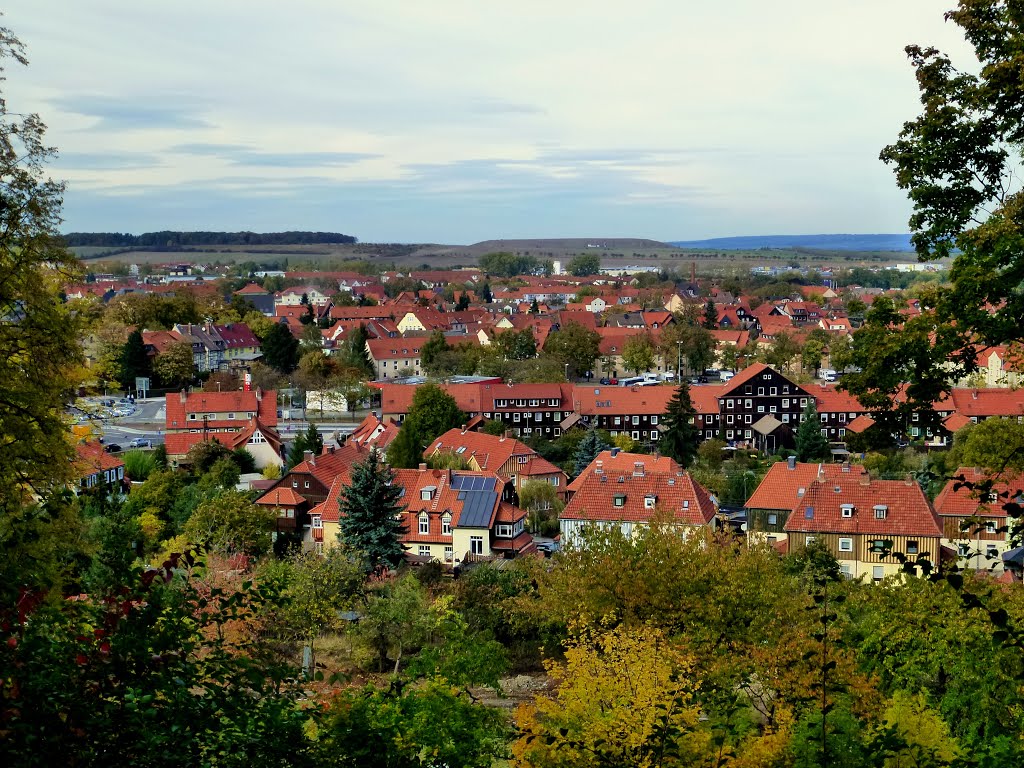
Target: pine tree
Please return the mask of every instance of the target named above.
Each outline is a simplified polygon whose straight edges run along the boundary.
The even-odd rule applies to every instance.
[[[369,358],[366,345],[369,335],[364,324],[360,325],[353,329],[345,343],[345,347],[343,355],[343,363],[349,367],[354,368],[364,373],[367,378],[372,379],[376,374],[372,363]]]
[[[287,468],[290,469],[303,461],[304,457],[304,452],[309,449],[306,443],[306,437],[305,433],[299,433],[294,440],[288,453]]]
[[[470,303],[469,297],[467,291],[463,291],[460,295],[455,307],[455,310],[459,312],[465,311],[469,309]]]
[[[353,466],[350,485],[342,490],[339,502],[339,541],[366,554],[368,569],[373,570],[382,565],[394,568],[401,564],[405,551],[400,539],[406,530],[399,516],[406,509],[400,502],[402,488],[393,483],[394,477],[392,470],[379,459],[376,451],[372,451],[364,462]]]
[[[805,409],[795,437],[797,456],[799,461],[806,462],[824,459],[829,456],[830,450],[828,442],[821,430],[821,422],[817,412],[814,398],[809,398],[809,402]]]
[[[133,388],[137,377],[146,377],[150,375],[150,361],[148,357],[142,335],[139,330],[134,330],[129,335],[127,341],[121,350],[120,359],[120,369],[119,382],[125,390]]]
[[[661,452],[674,459],[683,467],[689,466],[696,457],[699,435],[696,423],[696,414],[690,396],[688,384],[684,383],[677,388],[676,393],[670,401],[666,412],[662,418],[662,423],[666,428],[661,438],[660,445]]]
[[[707,303],[705,304],[702,324],[704,328],[711,330],[718,329],[718,314],[714,303],[712,299],[708,299]]]
[[[305,450],[312,451],[314,455],[319,455],[322,453],[324,444],[323,437],[315,424],[311,422],[307,428],[304,441],[306,446]]]
[[[591,429],[579,444],[573,457],[574,463],[574,474],[577,476],[583,473],[587,467],[597,456],[601,452],[609,449],[609,445],[605,443],[596,429]]]
[[[493,299],[493,295],[490,287],[489,282],[485,282],[482,287],[480,295],[484,304],[488,304],[492,303]]]
[[[268,365],[282,373],[286,374],[294,371],[298,364],[299,356],[299,343],[285,324],[275,323],[262,341],[263,360]]]
[[[534,298],[531,303],[530,312],[535,315],[540,313],[539,304],[537,298]]]

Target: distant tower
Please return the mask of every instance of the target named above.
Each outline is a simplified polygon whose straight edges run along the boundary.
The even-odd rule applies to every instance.
[[[555,260],[553,263],[553,275],[562,275],[562,268],[561,261]]]

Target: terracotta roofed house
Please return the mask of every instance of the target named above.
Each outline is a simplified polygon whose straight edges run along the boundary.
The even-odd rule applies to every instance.
[[[165,402],[165,440],[168,459],[174,465],[179,463],[194,445],[204,440],[216,440],[232,449],[243,447],[252,454],[258,467],[281,463],[281,440],[277,430],[276,391],[253,390],[249,391],[212,392],[205,391],[168,393]]]
[[[1010,538],[1008,528],[1009,521],[1004,505],[1010,502],[1021,503],[1021,493],[1024,488],[1024,474],[1012,474],[998,477],[977,468],[959,467],[936,498],[934,505],[943,527],[943,544],[956,552],[958,567],[1001,572],[1003,568],[1002,554],[1010,548]],[[972,488],[965,486],[963,481],[973,484]],[[992,483],[990,487],[984,484],[990,479]]]
[[[877,582],[902,570],[901,563],[892,553],[902,553],[912,562],[920,558],[926,559],[937,568],[941,565],[942,528],[935,511],[918,484],[909,477],[905,480],[875,480],[870,475],[850,473],[844,475],[821,475],[810,483],[788,517],[785,527],[790,552],[799,551],[812,542],[820,540],[837,559],[844,575],[854,578],[867,577]]]

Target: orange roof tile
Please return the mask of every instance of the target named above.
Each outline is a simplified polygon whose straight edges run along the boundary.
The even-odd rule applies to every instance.
[[[1024,474],[1005,476],[995,479],[992,474],[977,468],[960,467],[953,474],[953,479],[950,479],[936,498],[934,505],[937,513],[941,516],[960,516],[969,517],[977,514],[992,517],[1006,518],[1006,512],[1002,504],[1018,497],[1024,487]],[[989,479],[995,480],[991,488],[992,492],[999,494],[996,500],[982,502],[977,491],[964,486],[958,487],[960,477],[971,483],[981,483]]]
[[[291,488],[289,487],[279,487],[271,490],[258,499],[254,503],[266,506],[285,507],[296,507],[306,503],[306,499]]]
[[[792,511],[801,500],[812,483],[821,473],[827,479],[841,476],[845,474],[858,478],[864,474],[864,468],[857,465],[852,466],[845,472],[842,465],[795,462],[792,470],[786,460],[773,464],[761,482],[751,495],[745,506],[749,509],[770,509]]]
[[[674,522],[687,525],[706,525],[714,519],[717,510],[707,491],[683,471],[676,475],[662,474],[647,474],[640,476],[629,474],[617,475],[598,473],[596,469],[584,473],[573,483],[577,485],[577,491],[560,515],[559,519],[602,521],[648,522],[661,513],[668,512]],[[647,498],[653,498],[653,507],[648,506]],[[621,498],[621,504],[616,504],[616,498]]]

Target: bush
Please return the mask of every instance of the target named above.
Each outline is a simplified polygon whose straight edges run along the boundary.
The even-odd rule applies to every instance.
[[[145,481],[149,476],[153,472],[157,469],[157,459],[152,453],[140,450],[131,450],[123,455],[126,476],[133,481]]]

